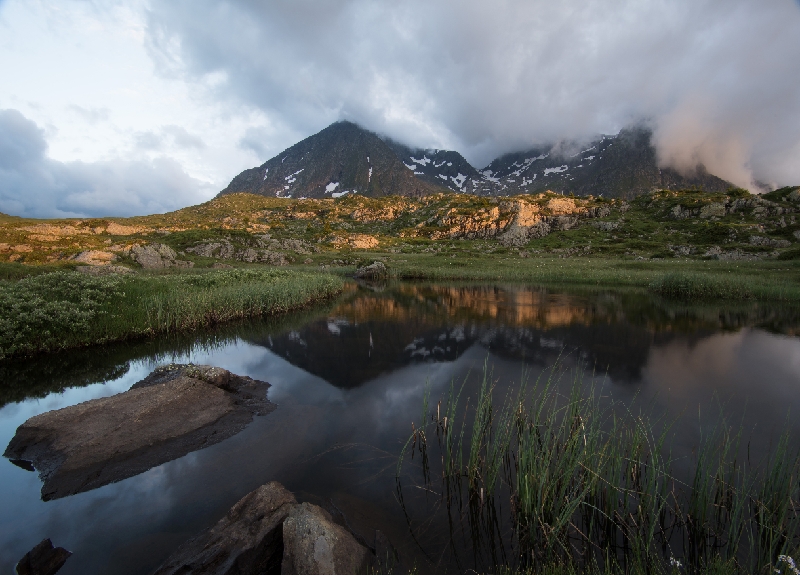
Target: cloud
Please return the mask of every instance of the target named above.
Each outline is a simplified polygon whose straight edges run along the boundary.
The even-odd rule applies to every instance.
[[[68,110],[74,113],[90,124],[95,124],[102,121],[107,121],[110,116],[110,110],[107,108],[87,108],[76,105],[68,105]]]
[[[654,127],[659,156],[664,163],[691,170],[699,161],[740,185],[749,185],[753,179],[776,183],[800,182],[800,86],[795,65],[800,58],[800,10],[793,0],[674,0],[563,0],[555,3],[548,0],[444,0],[440,2],[371,0],[296,1],[260,3],[244,0],[152,0],[148,14],[147,43],[161,73],[209,85],[218,97],[277,116],[298,131],[310,134],[337,119],[346,118],[413,145],[456,148],[479,166],[501,153],[562,139],[581,140],[643,121]],[[255,131],[242,138],[240,145],[256,151]]]
[[[158,131],[139,131],[134,134],[134,140],[136,148],[146,151],[155,151],[163,149],[170,139],[176,148],[180,149],[205,149],[205,144],[202,139],[189,133],[186,129],[176,125],[162,126]]]
[[[151,160],[116,160],[93,162],[59,162],[46,157],[47,146],[43,130],[16,110],[0,110],[0,212],[27,217],[84,217],[125,216],[166,212],[194,203],[204,196],[209,197],[213,192],[206,183],[189,176],[176,161],[166,158],[158,158]]]

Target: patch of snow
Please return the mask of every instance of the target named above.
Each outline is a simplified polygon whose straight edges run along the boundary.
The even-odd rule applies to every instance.
[[[446,175],[442,174],[438,174],[438,177],[446,181],[448,180],[448,177]]]
[[[326,186],[325,191],[325,193],[330,193],[334,190],[339,186],[339,182],[335,182],[337,183],[330,183]]]
[[[284,157],[281,161],[282,164],[285,160],[287,158],[285,157]]]
[[[404,162],[403,163],[408,169],[413,171],[416,170],[416,165],[414,164],[409,165]]]
[[[591,156],[589,156],[584,159],[586,160],[592,160],[596,157],[593,155]]]
[[[544,154],[530,159],[525,161],[531,163],[534,161],[542,160],[547,158],[549,156],[549,152],[548,154]]]
[[[515,180],[513,179],[507,178],[507,181],[510,182],[515,182]]]
[[[268,176],[269,168],[266,168],[264,175],[264,178],[262,179],[266,180]]]
[[[425,155],[424,154],[423,159],[419,160],[413,157],[413,156],[409,158],[416,164],[420,164],[424,166],[425,166],[432,161]]]
[[[370,166],[368,173],[368,183],[371,182],[371,178],[373,170],[372,166],[371,168]]]
[[[453,165],[452,162],[448,162],[447,165],[449,167],[451,167]]]
[[[434,161],[433,165],[435,168],[439,168],[445,164],[447,162],[443,160],[440,164],[436,164]]]
[[[563,165],[558,167],[552,168],[546,168],[544,171],[544,176],[547,176],[552,173],[559,173],[564,172],[568,170],[568,166],[567,165]]]
[[[464,183],[468,176],[461,174],[460,171],[456,177],[451,177],[451,179],[456,185],[459,189],[462,188],[462,187]]]
[[[285,185],[284,188],[284,189],[288,190],[290,187],[289,185]]]
[[[417,175],[424,175],[424,172],[419,171],[415,171],[414,174]]]
[[[370,163],[370,158],[371,157],[367,156],[367,162]]]
[[[494,183],[498,183],[499,182],[499,178],[495,177],[493,177],[493,171],[491,170],[484,170],[486,171],[480,173],[483,175],[484,179],[490,181]]]
[[[347,190],[340,192],[336,192],[332,194],[333,199],[334,198],[338,198],[350,193],[348,190]]]

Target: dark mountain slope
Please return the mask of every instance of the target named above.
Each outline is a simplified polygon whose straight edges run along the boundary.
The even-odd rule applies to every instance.
[[[357,193],[372,197],[392,195],[420,196],[442,190],[415,177],[413,171],[403,164],[392,149],[376,135],[350,122],[337,122],[318,133],[294,145],[259,167],[244,171],[233,179],[220,195],[239,192],[246,192],[275,197],[311,198],[338,197],[347,193]]]
[[[700,166],[695,175],[687,177],[670,168],[659,169],[652,141],[652,132],[644,128],[623,129],[617,136],[605,136],[585,146],[563,143],[505,155],[493,161],[480,173],[493,184],[491,195],[505,195],[542,192],[546,190],[583,195],[630,198],[655,189],[679,189],[698,188],[710,192],[725,192],[732,184],[708,173]]]
[[[413,149],[400,143],[390,140],[385,141],[392,148],[407,168],[411,169],[418,178],[437,186],[445,186],[454,192],[476,192],[478,188],[483,182],[483,176],[458,152],[446,150],[428,149]]]

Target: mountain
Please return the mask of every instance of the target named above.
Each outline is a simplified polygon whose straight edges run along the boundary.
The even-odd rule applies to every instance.
[[[384,139],[350,122],[341,121],[296,144],[258,167],[243,171],[218,195],[246,192],[275,197],[308,198],[340,197],[351,192],[371,197],[398,195],[418,197],[442,191],[453,191],[488,196],[501,196],[552,191],[583,196],[591,195],[608,197],[631,198],[654,189],[700,189],[710,192],[724,192],[734,186],[699,167],[694,175],[685,176],[670,168],[659,168],[650,130],[641,127],[626,129],[614,136],[603,136],[588,144],[562,142],[504,155],[494,160],[482,170],[477,170],[457,151],[415,149],[389,139]]]
[[[256,168],[246,170],[234,178],[231,182],[219,195],[240,192],[247,192],[267,196],[301,198],[339,197],[349,193],[356,193],[373,197],[392,195],[421,196],[444,190],[415,177],[413,171],[404,165],[392,148],[376,135],[350,122],[342,121],[333,124],[318,133],[303,140]]]
[[[454,192],[474,192],[475,184],[483,182],[484,178],[462,155],[455,151],[431,149],[413,149],[400,143],[390,140],[385,141],[393,149],[406,167],[410,170],[420,179],[436,186],[445,186]]]
[[[480,174],[493,185],[488,193],[485,186],[481,193],[495,195],[510,195],[522,193],[538,193],[547,190],[584,196],[589,195],[628,198],[656,189],[683,189],[698,188],[710,192],[724,192],[734,185],[708,173],[701,166],[692,176],[684,176],[670,168],[659,168],[650,130],[639,127],[622,130],[617,136],[604,136],[584,146],[562,142],[556,145],[533,148],[527,151],[507,154],[495,159]]]

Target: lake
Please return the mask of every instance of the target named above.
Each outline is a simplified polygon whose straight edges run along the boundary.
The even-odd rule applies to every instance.
[[[0,460],[0,572],[11,573],[18,559],[45,537],[75,553],[59,573],[147,574],[184,541],[216,522],[244,494],[273,479],[281,482],[301,500],[340,510],[355,530],[367,535],[377,528],[385,532],[408,564],[416,564],[422,573],[484,568],[470,555],[448,547],[447,528],[425,522],[425,506],[437,506],[435,494],[412,496],[414,509],[405,511],[398,502],[396,487],[397,459],[416,422],[419,426],[424,392],[429,387],[433,406],[454,382],[474,398],[485,366],[500,397],[524,378],[534,382],[555,366],[566,387],[576,380],[623,404],[646,409],[673,422],[675,454],[689,463],[698,435],[723,418],[743,428],[753,450],[767,451],[787,425],[792,433],[799,432],[800,394],[800,307],[753,303],[711,304],[667,302],[640,291],[562,291],[517,285],[398,283],[384,286],[350,285],[338,300],[286,317],[223,326],[210,333],[104,347],[0,364],[0,444],[7,445],[19,425],[36,414],[125,391],[159,365],[171,362],[215,365],[272,384],[267,397],[279,407],[227,440],[159,466],[127,480],[61,499],[42,502],[39,475]]]

